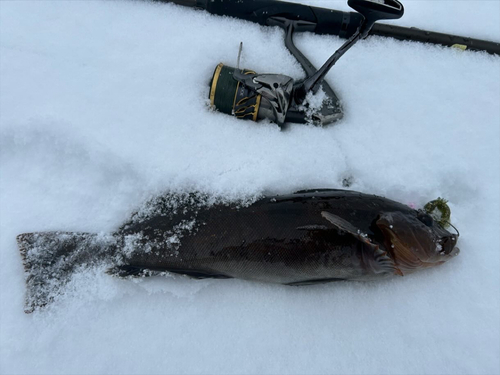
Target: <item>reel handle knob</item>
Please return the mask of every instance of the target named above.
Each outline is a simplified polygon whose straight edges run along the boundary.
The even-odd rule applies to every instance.
[[[364,16],[365,20],[360,28],[361,38],[365,38],[368,34],[375,22],[385,19],[398,19],[402,17],[404,13],[404,6],[397,0],[348,0],[348,5],[359,13]]]
[[[355,10],[364,16],[368,20],[372,20],[376,21],[384,19],[398,19],[402,17],[404,13],[404,9],[403,4],[396,0],[348,0],[348,5]]]

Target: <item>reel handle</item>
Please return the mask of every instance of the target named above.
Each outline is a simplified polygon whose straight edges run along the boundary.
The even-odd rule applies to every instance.
[[[375,22],[381,19],[396,19],[401,17],[404,13],[404,6],[397,0],[348,0],[348,5],[359,12],[364,18],[363,22],[355,34],[344,43],[325,63],[314,75],[309,77],[294,87],[294,92],[293,96],[296,104],[301,104],[309,91],[314,90],[323,82],[326,75],[329,71],[340,58],[346,52],[358,41],[367,37]]]

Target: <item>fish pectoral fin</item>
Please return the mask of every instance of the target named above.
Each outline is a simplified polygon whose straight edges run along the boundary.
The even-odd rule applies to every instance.
[[[380,246],[371,242],[367,235],[350,223],[342,218],[327,211],[321,211],[322,216],[338,229],[352,235],[358,239],[362,243],[361,256],[362,260],[367,270],[375,274],[380,274],[384,273],[391,274],[398,274],[398,270],[393,259],[389,256],[388,252],[380,248]]]
[[[338,229],[345,232],[352,234],[356,236],[363,234],[360,230],[350,223],[344,219],[338,216],[326,211],[322,211],[321,214],[322,216]]]

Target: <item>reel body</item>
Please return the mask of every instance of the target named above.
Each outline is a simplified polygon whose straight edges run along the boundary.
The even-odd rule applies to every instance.
[[[338,98],[334,91],[324,79],[326,75],[340,57],[358,41],[366,37],[376,21],[382,19],[396,19],[401,17],[404,12],[403,5],[396,0],[348,0],[348,5],[363,15],[364,20],[354,35],[343,44],[325,63],[320,69],[316,69],[294,44],[292,36],[295,31],[313,31],[316,24],[304,21],[296,21],[281,17],[271,17],[266,22],[271,26],[279,26],[285,30],[285,45],[302,66],[306,73],[306,79],[296,81],[288,76],[280,74],[258,74],[254,71],[239,69],[242,44],[238,55],[237,69],[220,63],[216,68],[211,81],[209,98],[212,107],[224,113],[235,116],[241,119],[249,119],[255,121],[267,119],[276,123],[281,127],[287,122],[302,123],[312,123],[316,125],[324,126],[341,119],[343,115],[342,107]],[[305,100],[309,93],[316,93],[321,87],[327,96],[320,108],[310,108]]]
[[[216,68],[210,83],[210,92],[209,97],[211,106],[221,112],[226,114],[233,115],[238,118],[256,121],[267,119],[281,126],[288,122],[301,124],[312,123],[319,126],[323,126],[340,119],[343,115],[342,109],[337,98],[327,94],[327,98],[319,110],[309,111],[307,104],[296,105],[292,100],[294,80],[286,75],[270,74],[259,74],[250,70],[241,70],[220,63]],[[329,91],[334,92],[329,87]]]

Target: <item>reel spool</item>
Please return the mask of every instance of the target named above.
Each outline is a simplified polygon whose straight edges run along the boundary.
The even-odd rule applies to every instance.
[[[259,112],[262,99],[262,95],[250,89],[234,78],[234,73],[236,69],[220,63],[216,68],[213,75],[210,86],[210,105],[219,111],[236,117],[240,119],[247,119],[255,121],[266,118],[263,114],[259,116]],[[247,70],[243,70],[243,75],[256,74],[254,71]]]
[[[301,123],[305,123],[307,119],[303,113],[299,113],[290,107],[294,80],[286,75],[272,74],[258,74],[253,71],[230,67],[221,63],[216,68],[212,78],[209,98],[212,106],[221,112],[243,119],[256,120],[267,119],[276,123],[281,127],[286,121]]]

